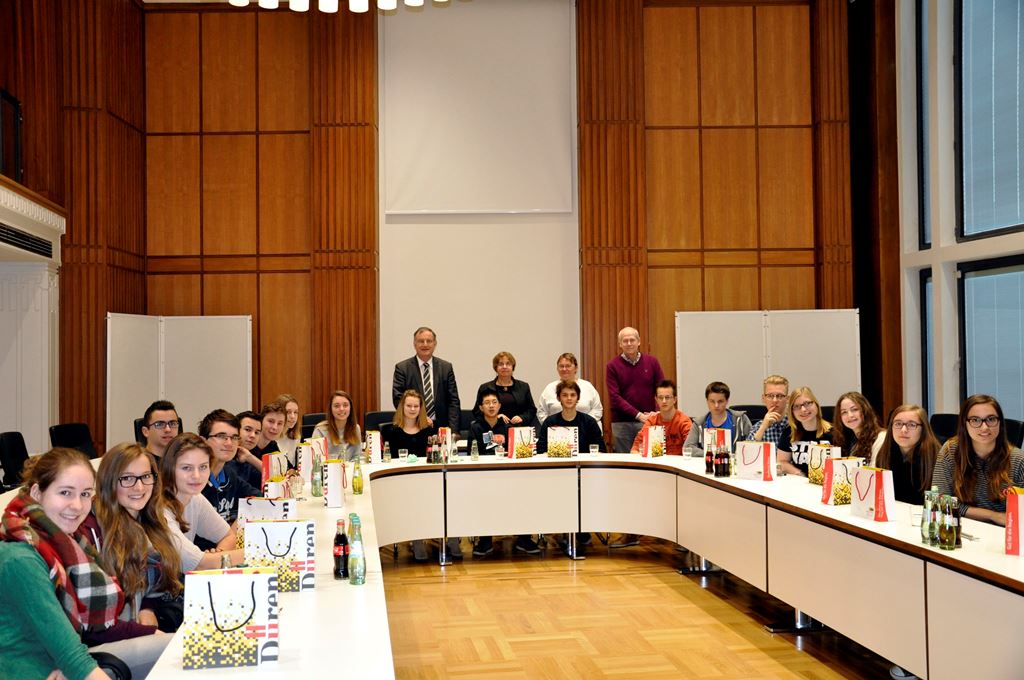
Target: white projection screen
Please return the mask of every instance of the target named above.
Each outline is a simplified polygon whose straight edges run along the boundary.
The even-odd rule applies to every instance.
[[[384,206],[386,214],[568,212],[573,208],[571,152],[575,126],[574,94],[564,86],[574,78],[574,6],[572,0],[475,0],[412,8],[402,7],[382,20],[381,56],[383,65],[382,112],[384,155]]]

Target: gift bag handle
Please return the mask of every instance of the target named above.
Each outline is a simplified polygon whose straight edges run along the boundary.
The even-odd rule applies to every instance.
[[[256,609],[255,586],[255,581],[250,582],[251,590],[252,608],[248,616],[237,626],[230,628],[224,628],[217,622],[216,613],[212,592],[212,582],[207,580],[208,594],[213,621],[215,628],[222,633],[229,633],[239,629],[247,625],[252,619]]]
[[[872,488],[875,476],[873,473],[868,476],[868,483],[867,488],[863,494],[861,492],[859,482],[863,475],[857,475],[854,479],[854,486],[856,487],[858,495],[860,501],[865,501]]]
[[[265,527],[261,527],[265,540],[265,544],[270,555],[277,558],[281,558],[290,554],[294,537],[298,527],[294,527],[289,537],[288,545],[284,553],[278,554],[273,552],[269,545],[269,537],[267,534]]]

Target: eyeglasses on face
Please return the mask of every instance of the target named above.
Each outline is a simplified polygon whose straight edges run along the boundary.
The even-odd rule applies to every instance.
[[[211,434],[209,438],[217,439],[219,442],[224,443],[230,440],[232,443],[236,443],[240,442],[240,436],[237,434],[231,435],[222,432],[222,433]]]
[[[794,404],[793,409],[794,411],[801,410],[811,410],[816,404],[812,401],[808,401],[797,404]]]
[[[140,480],[144,486],[152,486],[155,482],[156,474],[151,472],[140,475],[133,475],[129,474],[118,477],[118,481],[121,487],[126,488],[133,488]]]
[[[159,431],[162,431],[166,429],[175,430],[175,431],[179,429],[179,422],[176,420],[169,420],[167,421],[161,420],[159,421],[155,421],[149,424],[148,427],[153,428]]]
[[[913,421],[903,421],[897,420],[892,423],[893,430],[897,430],[906,429],[911,432],[914,432],[922,427],[921,423]]]
[[[984,424],[988,425],[991,429],[995,427],[1001,422],[999,416],[995,415],[991,415],[984,418],[973,416],[966,419],[969,426],[975,429],[980,428]]]
[[[787,395],[783,393],[766,393],[762,396],[769,400],[775,401],[779,401],[787,399]]]

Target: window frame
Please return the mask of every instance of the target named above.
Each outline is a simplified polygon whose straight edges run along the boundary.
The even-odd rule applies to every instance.
[[[931,311],[926,303],[927,299],[925,294],[926,284],[931,281],[932,287],[932,292],[934,296],[934,280],[931,267],[927,267],[919,270],[919,298],[920,347],[921,355],[920,359],[922,379],[921,384],[922,394],[921,399],[922,405],[927,413],[931,413],[932,406],[931,389],[931,378],[929,368],[928,334],[930,330]],[[931,361],[934,363],[934,356]]]

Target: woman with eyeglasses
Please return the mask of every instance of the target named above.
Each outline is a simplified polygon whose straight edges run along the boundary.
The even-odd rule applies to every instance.
[[[244,559],[244,550],[236,549],[236,533],[203,495],[203,490],[208,483],[213,450],[202,438],[192,433],[183,433],[172,440],[160,462],[160,474],[165,481],[163,492],[165,502],[164,513],[171,536],[180,556],[182,572],[220,567],[223,555],[228,555],[232,565],[241,563]],[[196,545],[197,538],[216,546],[205,552]]]
[[[952,494],[958,498],[960,515],[1005,526],[1005,490],[1010,486],[1024,486],[1024,454],[1009,443],[1003,424],[1003,412],[997,400],[989,395],[980,394],[969,397],[962,405],[958,419],[957,435],[946,442],[939,453],[932,481],[942,494]]]
[[[91,513],[96,477],[87,457],[73,449],[55,448],[26,462],[20,491],[4,509],[0,533],[0,666],[3,677],[22,678],[84,678],[88,680],[106,680],[108,676],[99,668],[88,652],[107,652],[120,658],[137,678],[146,676],[172,637],[157,633],[157,628],[119,619],[126,600],[115,578],[105,568],[95,546],[97,527]]]
[[[105,537],[100,551],[108,566],[118,578],[127,599],[126,612],[141,623],[158,625],[156,609],[163,608],[167,598],[174,598],[182,592],[181,561],[165,519],[162,487],[154,457],[135,443],[122,443],[115,446],[103,455],[97,474],[97,494],[94,509]],[[164,622],[162,630],[177,628]]]
[[[876,455],[883,443],[886,433],[879,422],[877,415],[865,396],[859,392],[847,392],[840,396],[836,404],[835,413],[840,421],[833,430],[833,444],[841,447],[843,456],[862,457],[867,465],[872,465]]]
[[[930,426],[925,411],[918,405],[900,405],[891,413],[882,444],[875,458],[874,467],[893,470],[894,495],[897,501],[921,505],[925,491],[930,488],[939,448],[938,442]]]
[[[787,401],[786,412],[789,428],[782,434],[777,445],[778,462],[786,473],[807,476],[810,453],[810,447],[814,444],[831,443],[833,435],[832,425],[821,417],[819,402],[809,387],[804,386],[795,389],[790,394]]]

